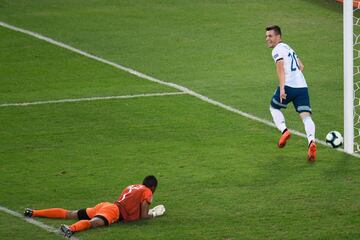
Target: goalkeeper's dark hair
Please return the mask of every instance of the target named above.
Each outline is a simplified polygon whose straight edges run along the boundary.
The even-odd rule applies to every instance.
[[[143,185],[144,185],[149,188],[154,187],[156,188],[158,183],[158,182],[155,176],[151,175],[147,176],[146,176],[143,181]]]
[[[274,25],[266,27],[266,31],[274,30],[272,31],[274,31],[276,35],[280,35],[280,36],[282,35],[280,27],[276,25]]]

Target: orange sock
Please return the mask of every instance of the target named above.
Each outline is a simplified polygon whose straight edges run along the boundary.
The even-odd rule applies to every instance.
[[[60,218],[65,219],[69,211],[64,209],[58,208],[50,208],[52,209],[34,210],[32,216],[34,217],[38,217],[55,218]]]
[[[70,228],[71,231],[74,232],[82,231],[90,228],[91,226],[91,224],[89,220],[81,220],[71,225]]]

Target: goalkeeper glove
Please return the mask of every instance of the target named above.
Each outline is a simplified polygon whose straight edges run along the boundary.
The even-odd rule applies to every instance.
[[[163,215],[165,213],[165,209],[164,205],[159,205],[149,210],[148,214],[154,216],[152,217],[157,217]]]

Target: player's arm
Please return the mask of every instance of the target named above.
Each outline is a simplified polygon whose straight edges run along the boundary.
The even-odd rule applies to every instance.
[[[302,71],[304,71],[304,66],[300,59],[301,58],[297,58],[298,63],[300,71],[304,72]]]
[[[279,59],[276,63],[276,69],[279,81],[280,93],[280,102],[282,102],[282,99],[286,99],[285,86],[285,74],[284,65],[284,61],[283,59]]]
[[[147,201],[143,201],[141,204],[141,218],[144,219],[148,219],[153,218],[153,215],[149,212],[150,206],[150,205]]]
[[[141,218],[144,219],[148,219],[156,217],[162,216],[165,212],[166,211],[164,205],[158,205],[151,209],[149,208],[150,204],[146,201],[144,201],[141,205]]]

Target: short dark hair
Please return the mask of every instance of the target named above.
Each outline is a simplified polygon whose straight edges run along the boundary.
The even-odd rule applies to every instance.
[[[158,182],[155,176],[151,175],[147,176],[146,176],[143,181],[143,185],[144,185],[149,188],[154,187],[156,188],[158,183]]]
[[[280,36],[282,35],[280,27],[276,25],[274,25],[266,27],[266,31],[274,30],[272,31],[274,31],[276,35],[280,35]]]

